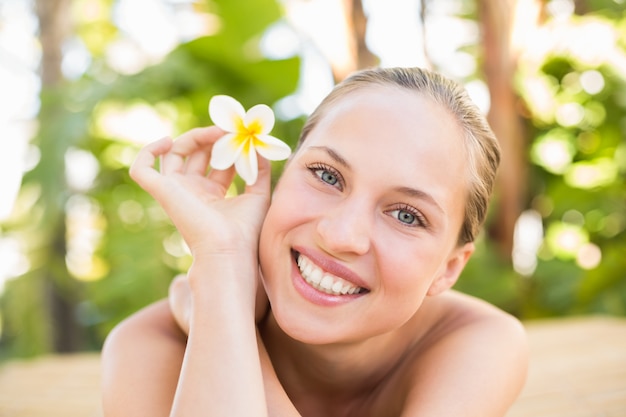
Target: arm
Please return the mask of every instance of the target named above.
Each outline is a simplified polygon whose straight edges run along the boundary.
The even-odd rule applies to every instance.
[[[195,262],[189,273],[193,294],[188,339],[171,415],[176,416],[214,415],[219,416],[263,416],[267,415],[257,343],[252,300],[240,300],[245,289],[240,277],[255,273],[255,266],[250,261],[247,268],[240,264],[235,268],[230,257],[207,257]],[[208,270],[211,276],[219,279],[204,279]],[[240,401],[244,394],[246,401]]]
[[[412,375],[412,385],[401,417],[433,416],[452,417],[502,417],[518,396],[525,382],[528,359],[526,334],[520,323],[515,319],[503,313],[497,313],[473,321],[445,335],[431,346],[421,355]]]
[[[278,378],[274,370],[273,365],[265,348],[263,341],[257,331],[257,339],[258,351],[262,370],[266,401],[268,406],[269,415],[273,417],[299,417],[300,415],[287,395]],[[180,275],[173,280],[169,290],[169,306],[178,326],[186,334],[189,330],[189,318],[191,314],[191,297],[192,295],[188,280],[186,276]],[[256,297],[255,312],[255,320],[257,324],[265,318],[269,307],[267,297],[261,284],[259,284]]]
[[[150,329],[150,320],[157,320],[156,314],[140,313],[114,331],[108,340],[104,355],[106,371],[104,401],[108,416],[146,415],[146,410],[155,410],[149,415],[201,415],[260,416],[267,415],[262,367],[257,338],[254,307],[258,280],[257,246],[260,227],[269,203],[269,162],[259,159],[259,179],[255,185],[246,188],[246,193],[231,199],[225,199],[225,193],[234,176],[234,169],[206,172],[212,144],[224,133],[215,128],[191,130],[174,142],[166,138],[149,145],[140,152],[131,170],[131,176],[158,201],[168,214],[191,249],[194,261],[188,275],[191,298],[188,320],[189,337],[186,346],[181,338],[168,339],[163,331],[157,331],[161,324],[170,330],[177,325],[168,310],[168,320]],[[150,365],[162,362],[168,362],[167,372],[152,372]],[[117,396],[121,390],[132,388],[138,395]],[[162,158],[160,173],[152,167],[157,158]],[[243,393],[247,401],[240,401]]]
[[[192,311],[191,306],[192,294],[188,279],[186,275],[180,274],[173,279],[169,287],[168,298],[169,307],[172,315],[176,323],[182,332],[186,335],[189,333],[189,322]],[[262,283],[258,282],[255,302],[255,323],[257,324],[264,320],[269,310],[269,302]]]
[[[254,319],[254,305],[258,276],[258,235],[269,203],[270,171],[269,161],[259,159],[259,174],[257,182],[235,198],[225,198],[225,194],[234,177],[234,169],[207,171],[213,145],[223,134],[222,130],[213,127],[192,130],[182,135],[175,141],[166,138],[146,146],[139,153],[130,171],[131,177],[157,200],[164,209],[190,248],[194,260],[188,274],[192,297],[188,339],[170,416],[220,415],[241,416],[263,416],[267,414],[259,358],[256,343],[256,329]],[[241,389],[245,385],[247,401],[240,401]],[[157,158],[161,161],[159,171],[154,168]]]

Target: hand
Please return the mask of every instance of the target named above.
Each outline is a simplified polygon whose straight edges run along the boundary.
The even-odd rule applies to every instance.
[[[233,198],[224,198],[235,174],[234,167],[224,170],[209,170],[209,163],[214,143],[225,133],[216,127],[194,129],[182,135],[175,141],[165,138],[147,146],[140,151],[130,170],[131,177],[157,200],[171,219],[191,250],[194,260],[188,274],[191,304],[183,302],[183,314],[175,319],[189,334],[170,416],[208,415],[257,416],[267,415],[262,372],[257,345],[254,311],[259,271],[258,260],[258,244],[261,227],[270,202],[270,163],[262,158],[258,160],[259,173],[255,185],[247,186],[243,194]],[[241,388],[246,385],[246,401],[240,401]],[[160,172],[154,168],[157,157],[161,158]]]
[[[257,256],[259,232],[270,202],[270,166],[267,160],[259,157],[259,174],[256,184],[246,187],[245,193],[235,198],[225,199],[225,195],[235,175],[234,167],[223,171],[211,170],[207,172],[213,144],[225,133],[217,127],[191,129],[173,141],[169,138],[165,138],[144,147],[139,153],[130,170],[131,177],[160,203],[185,240],[193,255],[235,254],[239,256]],[[157,157],[161,157],[160,172],[154,168]]]

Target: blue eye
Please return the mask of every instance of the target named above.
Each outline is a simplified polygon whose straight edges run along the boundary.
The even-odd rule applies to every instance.
[[[427,223],[423,216],[415,209],[411,207],[407,206],[392,210],[388,212],[389,214],[403,224],[416,227],[417,226],[426,227]]]
[[[326,170],[321,170],[321,169],[316,171],[316,173],[320,178],[323,181],[331,185],[333,185],[337,184],[338,180],[337,176],[330,172]]]
[[[416,216],[411,213],[407,211],[402,210],[398,210],[398,212],[397,216],[400,221],[407,224],[413,224],[416,220]]]
[[[333,168],[324,164],[316,163],[306,167],[316,176],[316,178],[323,183],[337,188],[342,189],[343,180],[340,173]]]

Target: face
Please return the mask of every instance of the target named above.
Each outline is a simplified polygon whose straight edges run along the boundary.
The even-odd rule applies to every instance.
[[[287,165],[277,186],[261,233],[260,260],[264,283],[277,322],[288,335],[303,342],[316,344],[356,341],[395,330],[415,315],[425,297],[439,293],[453,284],[471,253],[470,245],[460,247],[456,244],[463,217],[467,185],[461,129],[444,108],[425,97],[395,88],[377,86],[359,90],[340,99],[322,118]]]

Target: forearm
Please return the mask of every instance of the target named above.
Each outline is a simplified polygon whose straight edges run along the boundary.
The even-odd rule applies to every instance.
[[[284,389],[277,376],[270,358],[264,345],[264,343],[257,330],[257,340],[261,365],[262,369],[263,379],[269,417],[302,417],[291,401]]]
[[[194,264],[188,275],[193,289],[192,310],[189,336],[171,416],[238,416],[247,417],[266,416],[267,412],[254,318],[254,293],[244,287],[254,281],[248,278],[256,274],[256,261],[246,264],[240,260],[206,259]]]
[[[277,377],[272,363],[259,332],[257,331],[257,339],[258,353],[261,364],[266,401],[270,417],[299,417],[300,415],[294,406]],[[187,335],[189,331],[189,318],[191,315],[191,304],[192,295],[187,276],[180,276],[175,279],[170,287],[169,300],[174,316],[178,317],[178,324]],[[267,314],[269,309],[268,302],[263,286],[259,283],[257,288],[255,308],[255,322],[258,324],[263,321]]]

